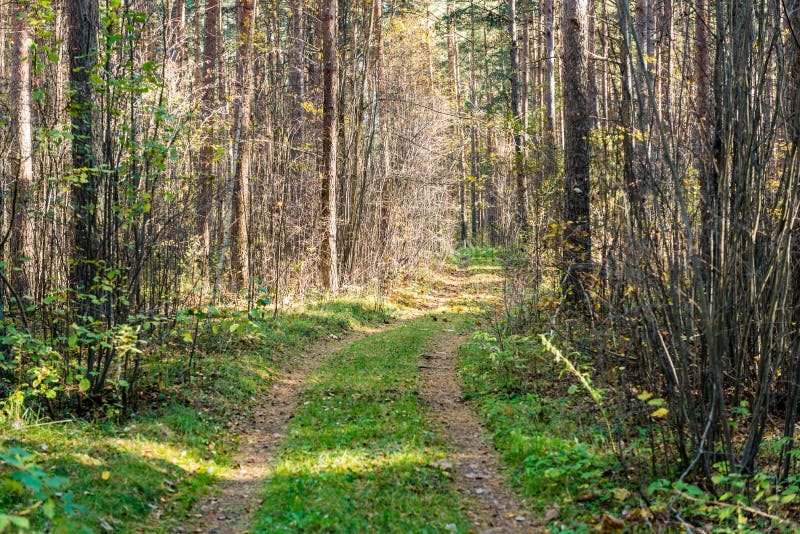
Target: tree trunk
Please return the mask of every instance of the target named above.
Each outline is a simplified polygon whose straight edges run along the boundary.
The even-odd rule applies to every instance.
[[[556,115],[555,94],[556,90],[554,61],[555,53],[553,32],[554,26],[553,0],[543,0],[542,7],[544,22],[543,26],[544,52],[545,56],[543,62],[545,118],[544,139],[544,174],[546,179],[554,178],[556,171]]]
[[[711,266],[712,229],[713,225],[712,204],[717,195],[717,179],[713,161],[712,129],[715,121],[711,104],[711,77],[709,55],[709,37],[708,0],[697,0],[695,19],[695,81],[697,88],[695,104],[697,115],[697,128],[695,134],[696,153],[695,157],[699,175],[700,191],[701,234],[701,264],[706,272]]]
[[[591,255],[590,201],[589,178],[590,155],[589,138],[591,126],[588,101],[586,40],[588,0],[565,0],[562,25],[563,45],[563,80],[565,144],[564,163],[566,194],[564,209],[565,228],[564,233],[564,254],[566,273],[562,290],[573,300],[583,295],[581,274],[590,271]]]
[[[322,143],[322,177],[320,218],[324,229],[321,236],[319,268],[321,284],[324,288],[337,292],[339,283],[336,247],[337,232],[336,206],[338,119],[338,112],[337,108],[339,91],[337,45],[338,0],[324,0],[322,8],[322,30],[324,70],[323,77],[323,120]]]
[[[514,169],[516,189],[516,202],[515,221],[518,231],[524,234],[527,230],[527,190],[525,176],[522,128],[522,119],[520,101],[520,85],[518,60],[519,54],[516,13],[516,0],[508,0],[510,49],[510,72],[512,113],[515,121],[514,128]]]
[[[237,57],[235,91],[235,117],[233,131],[236,157],[233,190],[232,206],[233,232],[231,257],[232,285],[236,289],[249,286],[249,258],[248,235],[250,152],[250,104],[252,88],[251,67],[252,34],[256,13],[254,0],[240,0],[237,4]]]
[[[305,0],[293,0],[291,6],[291,25],[289,35],[291,40],[289,48],[289,56],[290,60],[289,71],[289,88],[291,93],[295,100],[295,105],[299,106],[305,99],[305,53],[306,33],[303,22],[306,16],[305,9]],[[294,113],[300,113],[296,109]]]
[[[451,80],[456,107],[457,122],[455,130],[457,138],[459,142],[459,179],[458,184],[459,206],[460,234],[460,242],[462,247],[465,247],[467,243],[467,231],[465,186],[464,182],[466,173],[463,150],[461,147],[462,131],[460,119],[461,111],[461,91],[459,57],[460,55],[458,38],[456,34],[456,29],[455,22],[451,20],[447,38],[448,48],[448,61],[450,69]],[[447,7],[447,14],[451,16],[455,8],[455,1],[453,0],[452,5],[448,0]]]
[[[478,178],[477,151],[477,122],[475,114],[477,107],[476,73],[475,56],[475,22],[473,13],[471,20],[470,41],[470,155],[470,172],[471,176],[470,185],[471,227],[471,239],[473,246],[477,244],[478,238],[478,216],[476,192],[476,186]]]
[[[171,93],[177,93],[181,87],[181,75],[180,71],[186,54],[186,47],[184,43],[184,34],[185,0],[173,0],[171,6],[169,6],[169,15],[167,27],[167,34],[165,58],[166,64],[166,81]]]
[[[385,100],[386,96],[386,82],[383,61],[383,40],[382,21],[383,17],[382,2],[378,1],[373,3],[374,33],[373,59],[376,71],[376,104],[378,112],[380,147],[380,169],[382,176],[382,184],[380,198],[379,229],[379,244],[377,248],[379,255],[379,261],[381,265],[385,265],[384,257],[391,237],[389,231],[392,185],[389,155],[388,130],[387,126],[388,116],[388,104]]]
[[[200,153],[199,170],[199,188],[197,208],[197,230],[202,240],[203,249],[206,260],[210,259],[211,247],[210,218],[212,203],[212,193],[215,180],[213,164],[214,154],[214,134],[213,115],[216,102],[216,68],[218,52],[219,12],[219,0],[206,0],[203,39],[203,48],[201,74],[202,80],[202,118],[206,121],[204,138]]]
[[[26,295],[30,288],[30,267],[25,262],[34,259],[36,252],[33,246],[34,230],[33,222],[29,213],[33,182],[32,137],[31,92],[31,58],[30,51],[33,43],[27,13],[29,6],[28,0],[16,0],[13,4],[12,27],[14,34],[14,52],[12,56],[12,93],[15,112],[14,122],[18,148],[18,169],[14,195],[15,201],[10,239],[10,252],[11,280],[17,295]]]
[[[80,178],[73,181],[71,193],[72,229],[72,264],[70,272],[70,279],[77,307],[78,321],[84,324],[99,318],[101,313],[93,289],[98,272],[97,265],[102,260],[96,218],[100,177],[94,151],[93,110],[93,90],[91,78],[96,61],[98,18],[98,5],[96,0],[69,0],[69,37],[70,83],[71,96],[69,105],[71,120],[73,175]],[[89,373],[99,370],[97,352],[90,345],[85,363]],[[99,374],[92,374],[90,380],[93,389],[99,386]]]
[[[95,272],[94,263],[97,258],[97,233],[95,217],[99,182],[94,150],[92,82],[90,77],[96,60],[98,17],[98,6],[95,0],[70,0],[69,5],[70,22],[69,27],[70,83],[71,92],[70,107],[72,137],[72,154],[73,172],[84,179],[75,181],[72,190],[73,232],[73,259],[72,281],[74,289],[79,293],[85,292],[91,287]],[[89,312],[85,307],[80,312]]]

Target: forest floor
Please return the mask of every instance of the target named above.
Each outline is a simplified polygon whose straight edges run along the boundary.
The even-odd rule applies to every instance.
[[[124,421],[25,421],[0,431],[29,452],[45,472],[60,476],[59,499],[77,504],[76,509],[59,511],[54,520],[34,519],[31,530],[58,532],[343,532],[583,532],[650,531],[669,511],[657,501],[645,501],[649,479],[646,468],[619,465],[594,401],[531,335],[510,333],[506,272],[492,250],[460,251],[459,260],[406,282],[381,301],[360,297],[328,299],[277,315],[220,310],[202,322],[192,374],[186,374],[187,351],[198,323],[192,317],[172,336],[185,345],[151,355],[148,365],[150,399],[144,399],[138,412]]]
[[[466,335],[487,312],[502,283],[495,266],[462,266],[437,279],[422,307],[409,312],[396,324],[362,328],[336,340],[325,340],[296,355],[272,387],[259,397],[250,415],[250,424],[239,430],[240,449],[232,461],[234,468],[210,495],[197,504],[180,531],[217,533],[322,531],[327,532],[412,532],[473,531],[503,533],[535,531],[536,524],[507,484],[489,436],[473,411],[463,401],[457,375],[458,350]]]

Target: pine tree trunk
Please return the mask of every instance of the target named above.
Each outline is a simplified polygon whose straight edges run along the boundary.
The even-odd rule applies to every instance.
[[[235,89],[235,116],[233,132],[234,142],[237,146],[233,189],[232,207],[233,231],[231,256],[232,284],[234,288],[248,287],[250,270],[248,235],[250,152],[250,103],[252,90],[251,69],[252,32],[256,13],[254,0],[240,0],[237,4],[237,59]]]
[[[339,284],[337,258],[337,183],[338,95],[339,91],[337,43],[338,0],[325,0],[322,7],[323,73],[323,120],[322,143],[322,172],[320,221],[324,229],[321,236],[319,267],[321,284],[324,288],[337,292]]]
[[[546,179],[554,178],[557,169],[556,154],[556,115],[555,94],[556,90],[554,61],[555,57],[554,36],[554,23],[553,0],[543,0],[542,4],[543,18],[543,30],[544,50],[543,73],[544,81],[543,86],[545,110],[544,145],[544,174]]]
[[[581,274],[590,271],[591,253],[590,202],[589,177],[590,155],[589,137],[591,128],[590,107],[588,99],[586,38],[588,0],[565,0],[562,25],[563,45],[563,79],[565,144],[564,163],[566,194],[564,208],[564,263],[567,270],[562,290],[572,299],[579,299],[583,293]]]
[[[510,49],[510,63],[511,95],[512,113],[516,123],[514,127],[514,166],[516,202],[515,221],[518,232],[525,233],[528,227],[527,200],[527,190],[525,176],[524,163],[523,136],[521,126],[522,119],[520,100],[520,75],[518,62],[519,52],[517,29],[516,0],[508,0]]]
[[[214,154],[214,134],[213,115],[216,103],[216,68],[218,52],[219,0],[206,0],[203,36],[203,47],[201,73],[202,83],[202,117],[206,122],[204,138],[200,153],[199,170],[199,188],[197,206],[197,230],[202,239],[203,251],[206,259],[210,259],[211,249],[211,239],[210,218],[212,203],[212,195],[215,179],[213,164]]]
[[[33,43],[27,13],[29,6],[28,0],[18,0],[12,3],[12,27],[14,34],[14,52],[12,56],[12,93],[15,112],[14,122],[18,148],[18,169],[14,195],[15,201],[10,240],[10,251],[11,281],[17,294],[21,296],[28,293],[31,279],[29,266],[22,259],[32,260],[36,253],[33,247],[34,231],[33,222],[29,213],[33,182],[32,137],[31,92],[31,47]]]
[[[92,284],[95,270],[94,263],[97,259],[97,241],[96,214],[98,179],[94,149],[92,82],[90,76],[96,60],[98,17],[98,6],[96,0],[69,0],[69,42],[71,99],[70,104],[73,172],[85,178],[75,181],[72,190],[73,234],[73,259],[72,281],[74,289],[80,293],[87,291]],[[89,310],[82,306],[81,316]]]

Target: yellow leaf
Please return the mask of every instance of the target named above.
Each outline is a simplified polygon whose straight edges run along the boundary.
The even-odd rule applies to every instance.
[[[103,480],[109,480],[110,476],[110,472],[108,471],[103,471],[101,474],[102,481]]]
[[[616,499],[621,502],[626,500],[630,495],[630,491],[624,488],[616,488],[611,491]]]
[[[669,411],[665,408],[664,409],[663,407],[656,410],[650,414],[651,417],[658,418],[663,417],[667,415]]]
[[[646,401],[652,398],[653,394],[645,390],[643,392],[638,395],[637,396],[638,399],[642,401]]]

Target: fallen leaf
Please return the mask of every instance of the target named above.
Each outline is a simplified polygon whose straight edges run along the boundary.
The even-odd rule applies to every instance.
[[[608,534],[624,530],[625,526],[625,522],[622,520],[608,514],[604,514],[601,521],[600,528],[600,532],[603,534]]]
[[[561,507],[557,504],[553,504],[549,510],[545,514],[543,518],[544,522],[549,522],[556,518],[560,513]]]
[[[103,471],[101,474],[101,479],[104,480],[109,480],[110,476],[110,472],[108,471]]]
[[[615,498],[619,501],[625,501],[630,495],[630,491],[624,488],[616,488],[612,490],[612,492]]]

